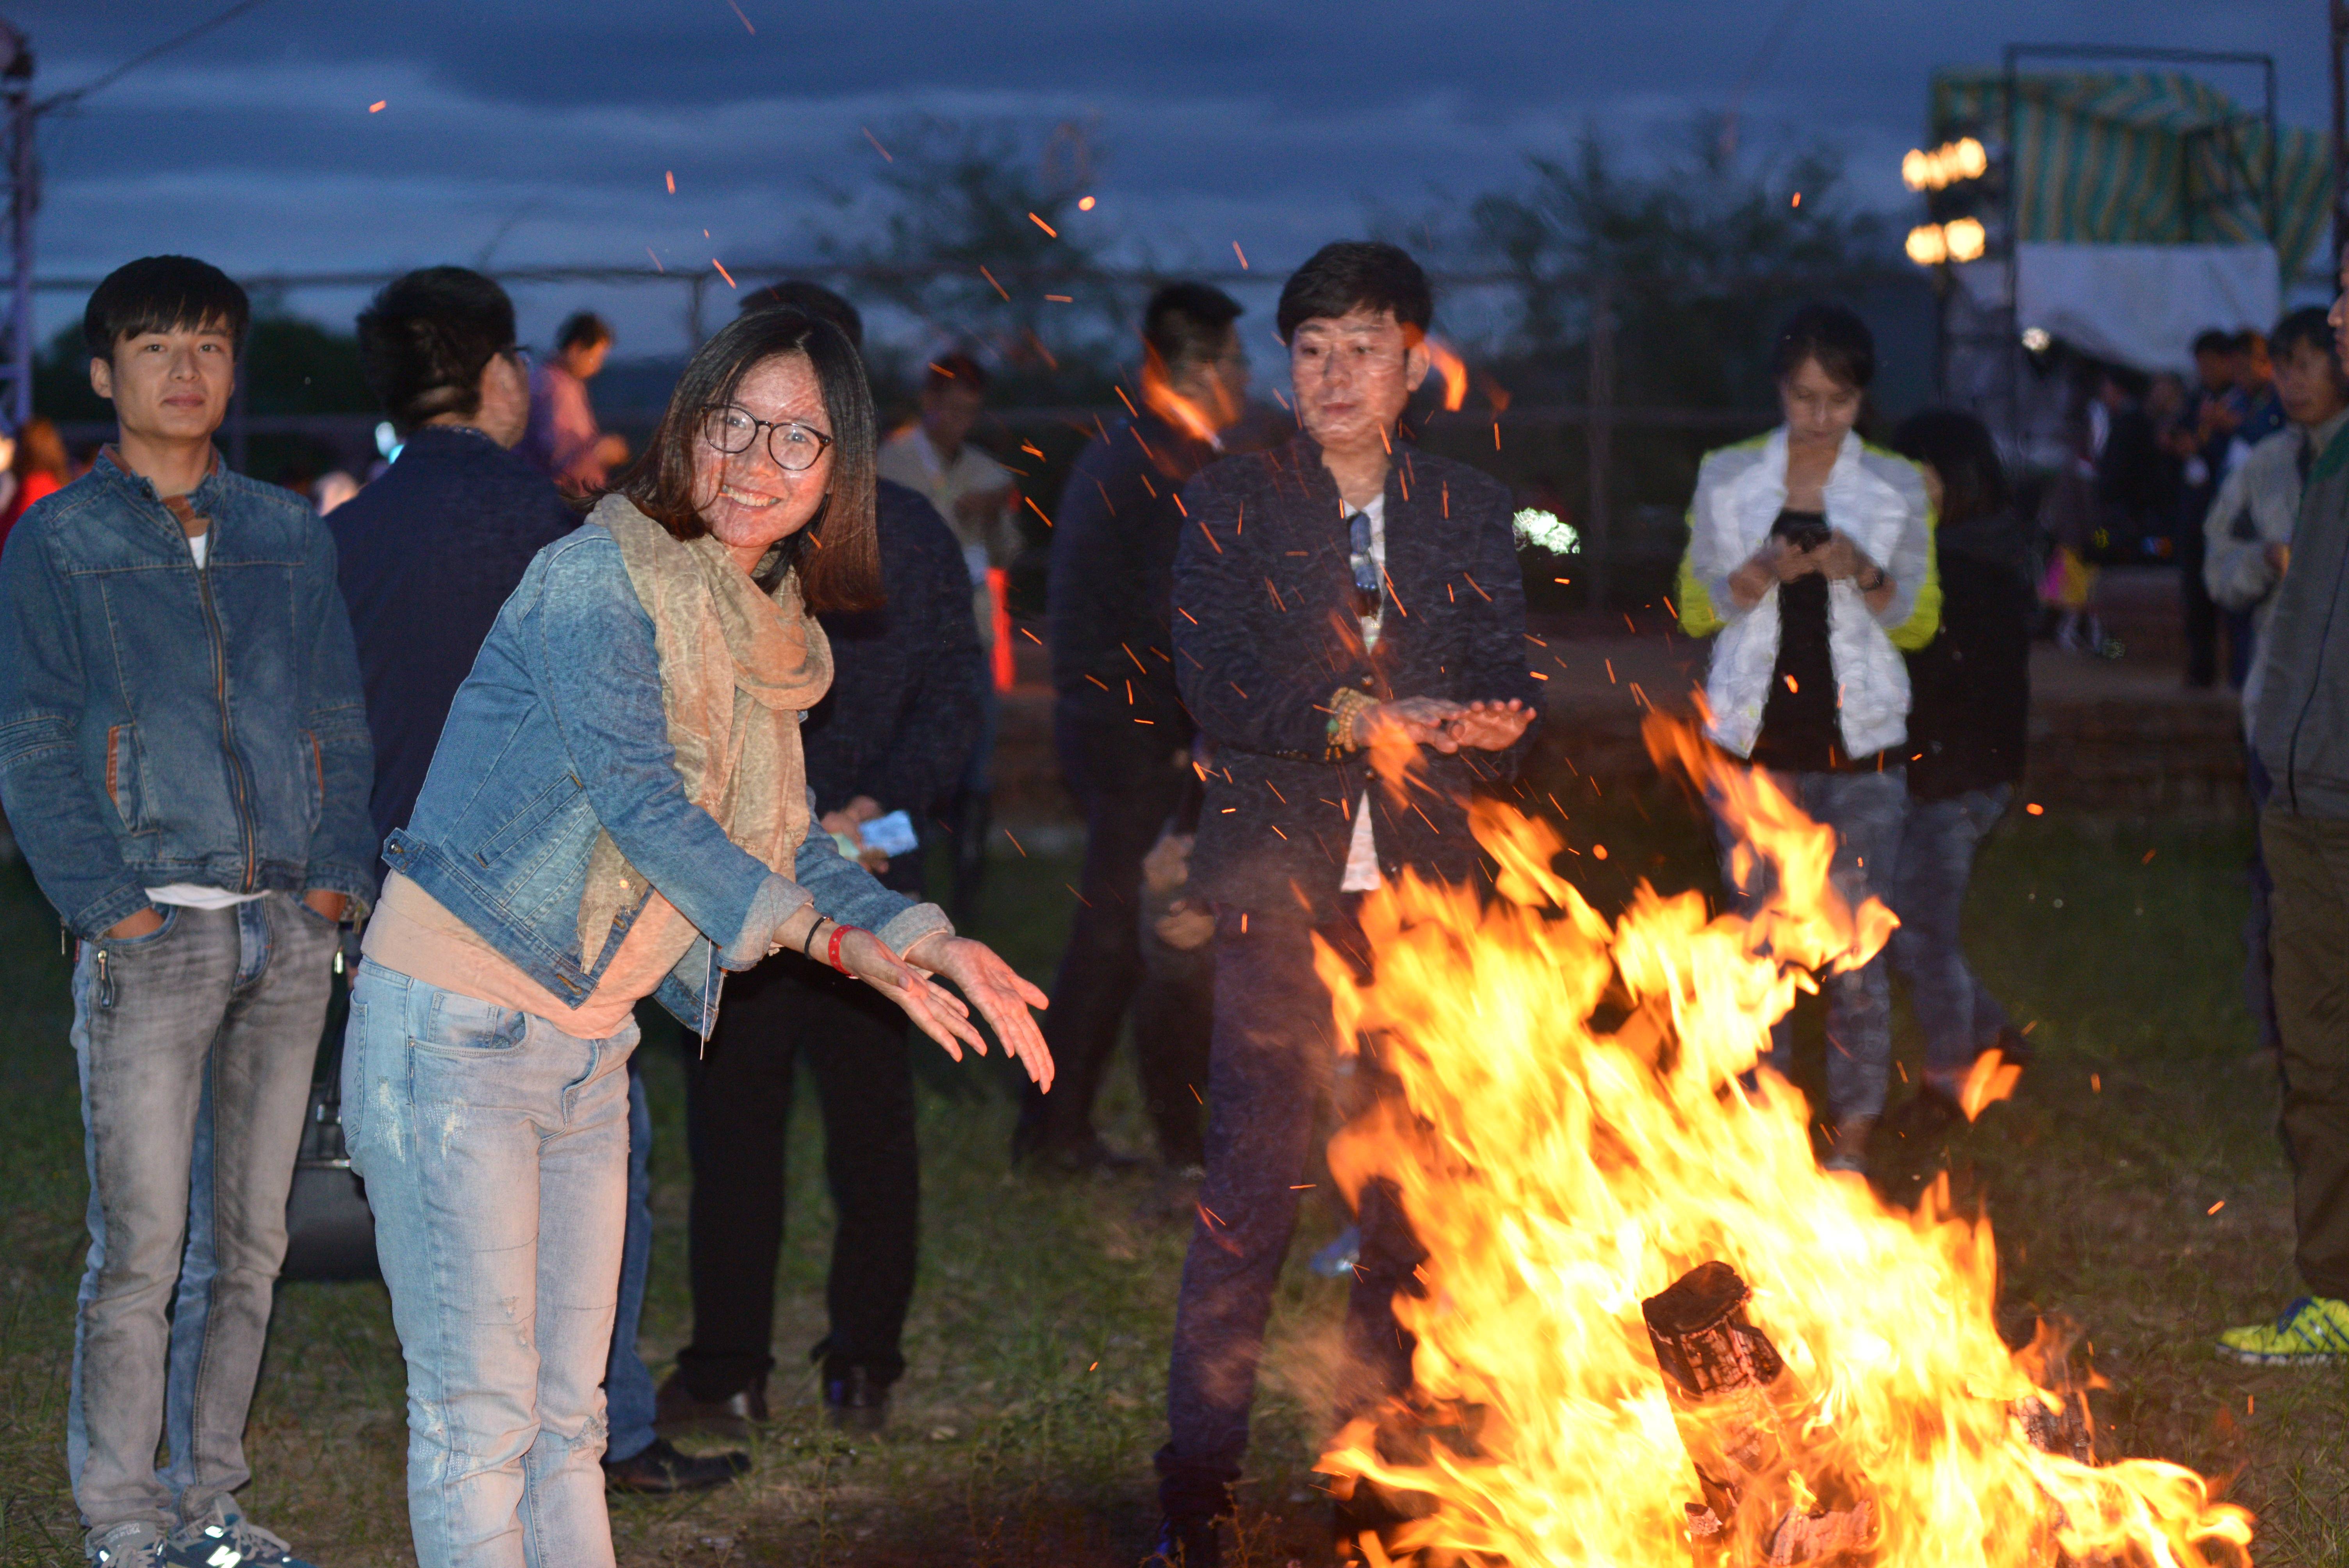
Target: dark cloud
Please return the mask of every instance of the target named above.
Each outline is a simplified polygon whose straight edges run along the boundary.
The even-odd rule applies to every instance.
[[[1751,68],[1787,0],[1291,0],[805,4],[771,0],[275,0],[59,118],[45,133],[44,271],[85,275],[143,250],[188,248],[242,272],[383,267],[441,259],[608,263],[802,253],[825,184],[854,184],[878,167],[858,131],[918,116],[1092,123],[1104,150],[1102,214],[1166,258],[1221,257],[1234,238],[1275,268],[1330,234],[1361,228],[1366,201],[1398,211],[1515,181],[1526,150],[1560,151],[1594,127],[1638,154],[1735,96],[1751,138],[1768,147],[1818,141],[1843,150],[1860,194],[1897,201],[1897,154],[1920,135],[1929,73],[1942,63],[1990,63],[2017,36],[2275,53],[2288,121],[2317,124],[2326,94],[2322,9],[2291,0],[1986,0],[1961,7],[1926,0],[1801,0],[1774,59]],[[215,0],[104,0],[12,11],[35,41],[45,93],[72,86],[217,9]],[[674,315],[672,299],[639,292],[614,308],[649,323]],[[326,314],[346,308],[340,297],[295,302]],[[525,297],[526,316],[560,309]]]

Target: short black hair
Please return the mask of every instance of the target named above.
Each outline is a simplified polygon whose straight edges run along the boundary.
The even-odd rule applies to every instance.
[[[1152,296],[1143,312],[1143,335],[1145,346],[1157,363],[1170,370],[1178,366],[1210,361],[1217,356],[1234,323],[1243,313],[1243,307],[1218,288],[1195,282],[1174,282],[1162,285]]]
[[[582,311],[574,314],[564,321],[556,335],[555,348],[558,353],[576,347],[591,347],[613,342],[614,331],[604,319],[593,312]]]
[[[2011,504],[2011,490],[1993,438],[1982,421],[1971,414],[1951,407],[1924,409],[1903,421],[1891,436],[1891,449],[1932,469],[1942,483],[1943,494],[1940,522],[1946,527],[2004,511]]]
[[[1358,309],[1392,314],[1400,325],[1423,335],[1432,323],[1433,300],[1428,279],[1417,262],[1402,248],[1384,242],[1332,242],[1318,251],[1284,284],[1275,320],[1280,340],[1288,342],[1298,326],[1310,319],[1341,317]]]
[[[493,356],[516,346],[515,311],[502,285],[476,271],[458,266],[438,266],[409,272],[384,286],[356,321],[362,375],[403,436],[442,413],[469,417],[479,410],[481,373]]]
[[[2253,355],[2267,346],[2266,337],[2255,329],[2246,327],[2240,330],[2232,336],[2233,352],[2247,356]]]
[[[152,333],[224,326],[240,354],[251,317],[250,301],[244,290],[218,268],[197,259],[178,255],[156,255],[131,261],[110,273],[91,294],[83,318],[84,340],[91,357],[111,360],[114,348],[125,338]]]
[[[2270,336],[2269,346],[2271,357],[2284,359],[2299,346],[2307,346],[2328,356],[2334,354],[2334,336],[2330,325],[2328,306],[2310,305],[2291,311],[2278,322]]]
[[[739,314],[747,315],[759,310],[781,307],[792,309],[828,321],[842,331],[861,353],[864,342],[864,327],[860,313],[844,296],[821,284],[806,280],[781,280],[753,290],[744,296]]]
[[[1829,377],[1840,385],[1864,390],[1871,384],[1877,362],[1872,334],[1857,314],[1846,305],[1832,301],[1816,301],[1799,305],[1782,325],[1772,352],[1773,377],[1784,382],[1806,361],[1816,361]]]
[[[925,392],[936,391],[950,386],[958,386],[983,392],[989,384],[989,377],[982,366],[969,354],[955,351],[929,362],[924,383]]]
[[[2198,334],[2192,343],[2190,353],[2197,357],[2208,355],[2230,356],[2236,352],[2237,345],[2233,335],[2219,328],[2208,328]]]

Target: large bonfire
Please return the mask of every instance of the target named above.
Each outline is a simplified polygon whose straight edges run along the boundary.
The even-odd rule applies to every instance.
[[[1515,1565],[1857,1563],[2010,1567],[2062,1562],[2247,1563],[2251,1520],[2184,1468],[2144,1459],[2095,1463],[2084,1399],[2049,1336],[2012,1354],[1995,1326],[1996,1259],[1988,1224],[1954,1217],[1935,1191],[1914,1215],[1884,1209],[1859,1179],[1821,1171],[1800,1093],[1754,1064],[1809,971],[1866,962],[1895,924],[1879,903],[1849,909],[1827,881],[1834,840],[1764,780],[1716,766],[1693,734],[1651,718],[1649,743],[1723,797],[1752,852],[1775,862],[1779,892],[1755,920],[1708,913],[1701,895],[1641,892],[1611,927],[1552,868],[1563,847],[1551,829],[1502,808],[1478,808],[1477,836],[1502,868],[1498,899],[1411,882],[1372,896],[1363,914],[1377,979],[1358,989],[1335,954],[1322,954],[1342,1039],[1371,1039],[1401,1096],[1340,1134],[1330,1165],[1350,1191],[1375,1176],[1393,1182],[1428,1257],[1397,1312],[1417,1340],[1410,1397],[1341,1430],[1320,1464],[1345,1487],[1373,1485],[1413,1521],[1357,1546],[1366,1559]],[[2012,1081],[1989,1059],[1968,1086],[1970,1113]]]

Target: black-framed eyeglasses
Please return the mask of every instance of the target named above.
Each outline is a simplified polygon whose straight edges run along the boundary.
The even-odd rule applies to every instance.
[[[525,371],[530,369],[532,363],[530,351],[518,342],[501,346],[496,352],[497,356],[506,359]]]
[[[803,472],[813,467],[834,438],[799,421],[762,421],[738,406],[725,405],[705,410],[700,428],[701,438],[716,451],[730,456],[748,451],[764,430],[768,453],[778,468],[787,473]]]

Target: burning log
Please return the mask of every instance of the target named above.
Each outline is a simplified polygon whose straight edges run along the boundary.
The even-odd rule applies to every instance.
[[[1792,1402],[1784,1360],[1773,1343],[1744,1313],[1752,1292],[1732,1266],[1714,1260],[1692,1269],[1665,1291],[1642,1302],[1642,1313],[1682,1443],[1697,1472],[1705,1501],[1686,1504],[1686,1527],[1700,1563],[1714,1563],[1730,1553],[1744,1521],[1751,1549],[1740,1556],[1777,1568],[1831,1561],[1865,1551],[1875,1534],[1874,1502],[1828,1467],[1806,1485],[1803,1452],[1789,1441],[1781,1407]]]

